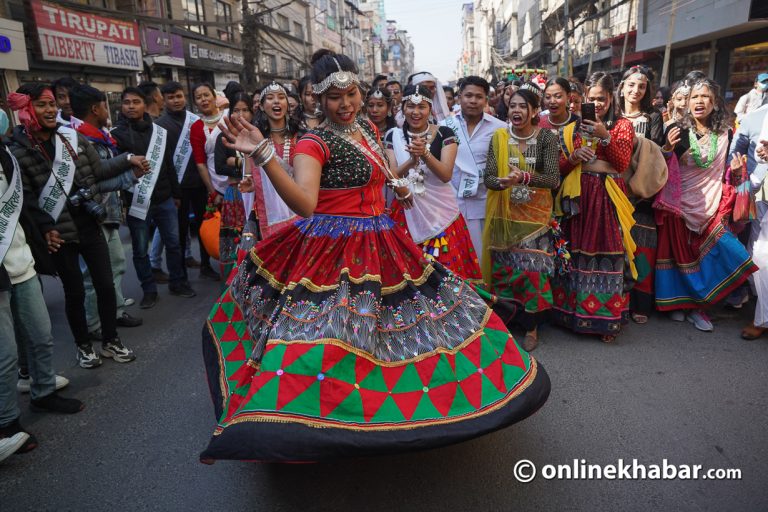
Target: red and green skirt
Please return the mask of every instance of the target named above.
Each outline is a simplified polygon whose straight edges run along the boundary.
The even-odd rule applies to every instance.
[[[515,314],[511,320],[528,330],[532,330],[547,320],[553,304],[553,298],[550,280],[555,271],[552,233],[549,228],[539,234],[511,249],[503,250],[490,249],[491,265],[491,281],[490,292],[500,301],[511,301],[514,305]]]
[[[561,221],[564,238],[568,240],[571,257],[571,266],[569,274],[555,276],[552,281],[554,306],[552,314],[554,321],[576,332],[603,335],[617,335],[629,319],[629,290],[634,283],[625,254],[617,213],[605,187],[605,174],[583,172],[581,178],[580,213]],[[626,189],[623,180],[614,176],[615,181],[621,188]]]
[[[463,278],[479,282],[483,278],[479,263],[478,256],[471,239],[469,231],[463,216],[459,213],[456,219],[438,236],[419,244],[422,248],[424,253]],[[393,201],[391,212],[391,218],[409,235],[405,211],[398,201]]]
[[[425,258],[421,248],[406,240],[389,217],[354,218],[318,215],[297,222],[256,245],[237,269],[230,284],[212,309],[203,336],[204,356],[218,424],[201,460],[230,459],[293,462],[395,453],[442,446],[473,438],[522,420],[543,405],[549,393],[549,379],[541,366],[518,346],[501,321],[469,285],[440,264]]]

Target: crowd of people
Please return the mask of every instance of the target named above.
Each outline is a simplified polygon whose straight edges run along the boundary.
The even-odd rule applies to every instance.
[[[721,300],[738,309],[750,299],[750,282],[758,303],[754,321],[741,335],[754,340],[768,329],[768,259],[768,224],[763,180],[768,158],[768,73],[757,77],[755,91],[737,105],[737,119],[726,109],[719,85],[696,70],[670,88],[656,88],[651,70],[635,65],[616,78],[598,71],[581,83],[577,78],[516,77],[493,86],[480,76],[464,76],[453,89],[426,71],[401,82],[379,75],[366,84],[348,58],[323,50],[314,56],[312,74],[288,84],[272,82],[253,92],[232,81],[221,93],[205,82],[187,89],[178,82],[144,83],[123,90],[119,114],[112,118],[104,92],[69,79],[23,85],[7,99],[19,123],[8,131],[0,157],[0,456],[31,451],[38,441],[19,424],[18,391],[30,393],[32,409],[73,414],[85,405],[58,392],[69,382],[53,370],[53,334],[38,275],[58,275],[79,367],[95,370],[105,357],[124,364],[137,358],[117,332],[143,323],[125,309],[134,302],[121,291],[126,264],[119,227],[129,230],[133,264],[143,292],[138,307],[149,310],[159,301],[158,284],[167,283],[169,295],[191,299],[190,272],[230,285],[215,306],[247,327],[235,341],[211,329],[205,356],[219,427],[202,458],[323,459],[317,439],[300,429],[285,437],[271,430],[275,424],[326,426],[330,435],[320,443],[331,453],[377,453],[393,442],[435,447],[507,425],[532,413],[545,401],[550,387],[544,371],[528,353],[537,348],[540,325],[551,323],[613,343],[628,320],[644,325],[655,310],[707,332],[714,329],[706,310]],[[410,366],[393,378],[391,367],[412,364],[419,393],[453,384],[453,394],[430,395],[430,408],[395,398],[386,411],[383,404],[406,381]],[[263,397],[270,372],[286,381],[291,370],[321,384],[319,399],[275,388],[276,398]],[[444,368],[439,358],[463,353],[496,389],[475,396],[457,357]],[[356,439],[354,449],[344,444],[341,424],[374,424],[381,419],[382,428]],[[494,381],[485,351],[524,371]],[[507,331],[515,324],[525,330],[521,352]],[[244,436],[270,436],[269,448],[242,442]],[[378,385],[363,379],[375,368],[384,377]],[[331,372],[349,353],[349,372]],[[466,405],[456,405],[456,382],[464,390]],[[343,401],[359,391],[362,408]],[[225,354],[223,346],[236,341],[241,348]],[[198,258],[192,253],[192,238],[200,238]],[[290,419],[275,417],[295,403]],[[449,424],[476,425],[453,431]]]

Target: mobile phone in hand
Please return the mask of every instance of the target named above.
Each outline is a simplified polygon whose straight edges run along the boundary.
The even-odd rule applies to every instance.
[[[582,120],[588,120],[596,122],[595,103],[583,103],[581,107]]]

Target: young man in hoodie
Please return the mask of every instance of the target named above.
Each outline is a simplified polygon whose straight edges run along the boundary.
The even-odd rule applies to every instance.
[[[154,278],[148,253],[150,240],[150,221],[159,230],[166,249],[166,256],[169,273],[169,292],[173,295],[190,298],[196,295],[188,283],[184,270],[183,254],[179,240],[178,204],[181,196],[177,178],[173,165],[173,149],[168,142],[168,131],[153,123],[146,109],[146,98],[139,88],[129,87],[122,92],[122,114],[111,134],[117,142],[118,149],[123,152],[146,155],[150,165],[150,172],[140,180],[132,193],[125,194],[129,207],[127,221],[131,234],[133,249],[133,262],[144,292],[140,306],[145,309],[153,307],[158,299],[157,284]]]
[[[142,324],[142,319],[131,316],[125,309],[125,300],[122,290],[122,281],[126,268],[126,258],[119,232],[119,227],[123,221],[122,204],[118,191],[131,189],[149,169],[149,164],[144,156],[118,152],[116,142],[106,129],[109,117],[105,94],[92,86],[86,85],[78,85],[69,90],[70,105],[74,115],[83,122],[76,129],[93,145],[99,155],[103,168],[123,170],[122,174],[96,184],[96,191],[102,194],[102,205],[107,213],[105,219],[99,223],[108,245],[117,305],[117,326],[122,327],[135,327]],[[81,262],[86,292],[86,314],[89,332],[92,338],[100,338],[101,323],[98,316],[95,292],[88,267]]]
[[[21,224],[23,204],[23,189],[21,172],[16,161],[4,146],[0,146],[0,234],[0,461],[14,453],[22,453],[35,449],[37,440],[21,426],[16,386],[17,345],[16,338],[23,338],[29,361],[31,406],[35,410],[72,414],[82,411],[85,405],[78,400],[59,396],[53,365],[53,337],[51,333],[51,324],[41,287],[35,268],[35,260]]]
[[[111,358],[116,362],[125,363],[135,360],[133,352],[122,344],[116,330],[116,303],[107,244],[99,225],[101,195],[93,191],[96,183],[116,176],[120,170],[102,168],[99,157],[92,145],[73,129],[59,125],[56,120],[57,108],[51,87],[47,84],[31,83],[8,95],[9,106],[16,111],[22,124],[15,127],[9,140],[9,148],[18,161],[22,172],[25,208],[30,212],[39,231],[45,238],[48,249],[64,289],[66,316],[77,347],[77,361],[82,368],[95,368],[101,365],[101,359],[92,346],[88,331],[84,305],[85,293],[79,259],[84,259],[91,273],[96,292],[102,331],[101,356]]]

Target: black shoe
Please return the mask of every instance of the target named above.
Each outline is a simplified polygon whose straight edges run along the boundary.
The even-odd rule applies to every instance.
[[[158,300],[158,296],[157,292],[149,292],[145,293],[140,303],[140,309],[149,309],[155,306]]]
[[[200,262],[195,259],[196,258],[190,256],[185,259],[185,264],[187,268],[199,268],[200,266]]]
[[[97,329],[97,330],[89,332],[88,335],[89,341],[102,341],[103,337],[103,335],[101,329]]]
[[[220,276],[212,267],[208,266],[201,266],[200,271],[200,277],[217,281],[220,280]]]
[[[15,451],[16,454],[26,453],[36,448],[38,443],[34,435],[27,431],[21,426],[18,418],[4,427],[0,427],[0,437],[11,437],[19,433],[26,433],[29,437],[22,446]]]
[[[143,320],[140,318],[131,316],[125,311],[117,320],[117,326],[122,327],[135,327],[139,326],[143,324]]]
[[[152,268],[152,272],[155,282],[160,284],[164,284],[169,282],[169,275],[161,269],[156,268]]]
[[[196,294],[189,284],[185,282],[175,285],[169,286],[169,291],[171,295],[187,298],[191,298],[196,296]]]
[[[85,408],[85,404],[79,400],[70,398],[65,398],[59,395],[55,390],[53,393],[39,399],[33,399],[30,401],[32,410],[40,412],[52,412],[66,414],[72,414],[80,412]]]

